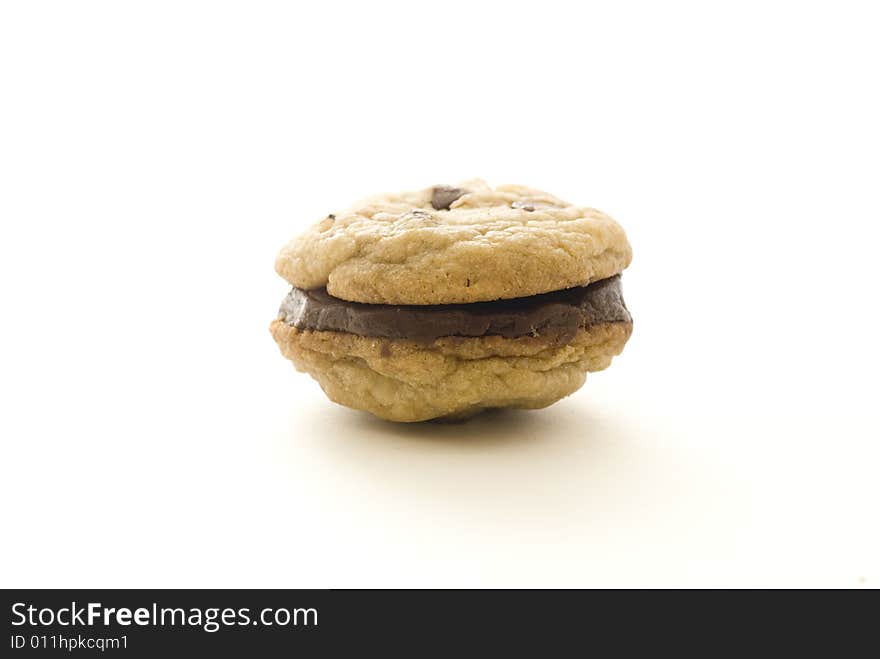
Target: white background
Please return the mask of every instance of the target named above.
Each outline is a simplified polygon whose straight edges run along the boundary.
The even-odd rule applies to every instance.
[[[880,108],[877,74],[880,49],[872,3],[572,3],[521,3],[7,2],[0,11],[0,326],[1,586],[337,587],[344,586],[877,586],[880,580],[877,257],[880,216]],[[490,416],[459,426],[388,424],[332,404],[313,381],[284,361],[266,329],[288,287],[272,270],[276,249],[310,223],[369,194],[471,178],[528,184],[609,213],[627,229],[636,257],[623,279],[636,330],[624,354],[577,393],[546,411]]]

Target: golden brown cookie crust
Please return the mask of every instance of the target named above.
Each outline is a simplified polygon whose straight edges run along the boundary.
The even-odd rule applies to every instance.
[[[439,304],[466,303],[528,296],[586,284],[618,274],[629,265],[632,251],[622,228],[610,217],[594,209],[574,206],[541,191],[523,186],[503,185],[493,189],[481,180],[461,182],[456,188],[468,191],[450,203],[448,210],[433,207],[435,188],[369,198],[340,213],[326,217],[282,249],[275,262],[277,272],[295,286],[308,290],[325,286],[331,295],[350,301],[383,304]]]
[[[342,332],[300,330],[276,319],[270,329],[282,352],[300,371],[307,372],[318,381],[332,401],[394,421],[411,422],[439,418],[464,418],[487,408],[508,407],[533,409],[545,407],[574,392],[583,384],[587,372],[603,370],[621,352],[632,331],[632,323],[604,323],[580,330],[572,341],[562,344],[538,337],[505,338],[496,335],[476,338],[444,337],[426,345],[407,340],[364,337]]]

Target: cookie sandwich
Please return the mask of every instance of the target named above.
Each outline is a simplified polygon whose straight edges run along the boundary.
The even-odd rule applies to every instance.
[[[285,357],[318,381],[330,400],[392,421],[411,422],[432,419],[462,419],[489,408],[543,408],[580,389],[588,372],[603,370],[621,352],[632,331],[632,320],[622,297],[620,272],[629,265],[632,251],[623,230],[613,219],[594,209],[572,205],[542,191],[518,185],[491,186],[476,180],[365,199],[344,211],[328,215],[282,248],[275,261],[276,271],[293,286],[269,329]]]

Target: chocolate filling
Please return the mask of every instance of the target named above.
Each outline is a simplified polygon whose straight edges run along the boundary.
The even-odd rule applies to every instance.
[[[301,329],[346,332],[362,336],[406,339],[427,342],[446,336],[473,337],[496,335],[511,338],[526,336],[545,337],[564,342],[572,339],[580,328],[606,322],[631,322],[631,317],[624,303],[619,275],[584,286],[516,299],[466,304],[404,306],[355,303],[333,297],[323,289],[304,291],[294,287],[280,306],[279,316],[288,324]]]

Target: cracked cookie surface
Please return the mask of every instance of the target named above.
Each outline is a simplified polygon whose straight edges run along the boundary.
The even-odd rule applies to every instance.
[[[329,294],[348,301],[378,304],[419,305],[467,303],[524,297],[588,284],[620,273],[631,261],[631,250],[623,229],[611,218],[595,209],[575,206],[537,189],[508,184],[492,188],[478,179],[451,186],[436,186],[417,191],[383,195],[365,199],[347,210],[328,216],[282,248],[274,263],[278,273],[296,287],[304,289],[326,288]]]
[[[282,352],[299,370],[311,374],[332,401],[393,421],[412,422],[438,418],[465,418],[488,408],[509,407],[533,409],[545,407],[574,392],[583,384],[587,372],[603,370],[621,352],[632,330],[631,322],[602,323],[579,331],[571,341],[562,342],[532,337],[506,338],[501,336],[467,337],[444,337],[427,344],[404,340],[360,336],[344,332],[300,330],[277,318],[270,329]]]

